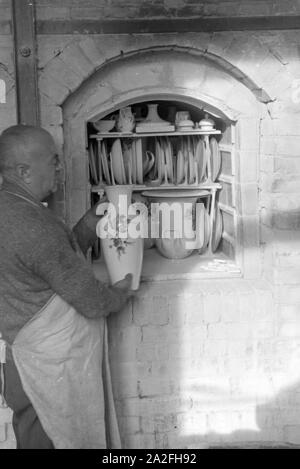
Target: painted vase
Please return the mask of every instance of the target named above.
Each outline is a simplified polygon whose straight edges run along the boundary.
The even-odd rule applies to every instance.
[[[139,287],[143,261],[144,245],[144,241],[143,237],[135,238],[128,236],[129,223],[134,223],[134,218],[129,218],[128,213],[128,209],[131,204],[132,196],[132,186],[126,185],[116,185],[114,186],[106,186],[105,190],[108,200],[115,207],[111,216],[106,215],[101,219],[102,231],[110,234],[106,237],[101,237],[101,250],[107,269],[110,281],[112,285],[121,280],[130,272],[133,276],[131,289],[136,291]]]

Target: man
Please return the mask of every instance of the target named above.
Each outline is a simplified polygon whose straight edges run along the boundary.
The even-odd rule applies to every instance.
[[[113,405],[105,337],[105,318],[109,313],[121,310],[131,295],[130,286],[130,275],[113,287],[107,287],[96,280],[90,267],[81,255],[96,238],[96,224],[99,219],[91,209],[76,226],[72,232],[41,203],[56,189],[56,181],[59,165],[54,142],[50,134],[41,128],[19,125],[7,129],[0,137],[0,170],[1,175],[0,206],[0,331],[7,344],[5,372],[6,402],[14,410],[13,423],[18,448],[95,448],[116,447],[120,445]]]

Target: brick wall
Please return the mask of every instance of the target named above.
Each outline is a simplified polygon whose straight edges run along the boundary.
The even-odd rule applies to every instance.
[[[185,17],[189,18],[201,15],[206,16],[255,16],[278,15],[288,15],[299,14],[300,10],[299,2],[291,0],[282,2],[281,0],[268,0],[264,1],[252,0],[227,0],[213,0],[207,1],[185,0],[91,0],[83,2],[79,0],[66,0],[63,2],[56,0],[52,1],[48,0],[37,0],[37,11],[38,19],[44,20],[53,19],[94,19],[97,17],[104,19],[147,18],[176,18]]]
[[[83,122],[99,104],[102,111],[122,101],[122,96],[145,95],[148,91],[167,89],[171,82],[175,87],[187,83],[195,97],[202,94],[217,105],[223,103],[249,114],[242,120],[237,113],[240,129],[239,171],[245,194],[257,180],[259,198],[246,197],[245,213],[249,213],[244,234],[248,263],[254,266],[262,259],[263,275],[261,280],[251,283],[241,280],[222,282],[215,281],[148,284],[143,286],[133,306],[111,320],[111,361],[123,442],[126,447],[196,447],[208,445],[299,445],[299,376],[293,371],[299,369],[300,324],[299,319],[299,208],[298,204],[299,128],[298,80],[300,75],[297,44],[300,32],[260,33],[173,34],[117,36],[39,36],[40,93],[51,106],[44,107],[44,122],[62,146],[62,103],[69,97],[64,107],[65,129],[71,136],[64,151],[73,172],[71,210],[76,218],[86,205],[85,193],[86,175],[81,168],[84,134]],[[217,71],[206,67],[200,54],[198,58],[202,71],[187,57],[190,52],[205,51],[226,68],[224,60],[270,96],[264,104],[250,105],[238,78],[221,77]],[[103,64],[150,47],[163,46],[171,48],[164,69],[143,59],[136,59],[130,81],[124,65],[111,75],[100,70]],[[188,48],[180,66],[172,57],[174,45]],[[257,115],[260,116],[257,142],[251,127],[257,125]],[[255,232],[257,209],[260,217],[260,233]],[[260,244],[260,260],[253,245]],[[85,79],[86,86],[75,92]],[[78,104],[69,108],[70,100]]]
[[[38,36],[40,89],[42,124],[52,132],[61,151],[69,151],[64,146],[62,104],[81,84],[107,61],[144,48],[175,45],[198,51],[206,51],[226,61],[268,94],[271,99],[263,107],[259,130],[259,146],[248,150],[252,143],[247,140],[247,124],[242,131],[242,145],[247,142],[248,152],[241,147],[240,162],[245,185],[258,177],[259,199],[254,205],[260,216],[259,234],[251,232],[251,218],[244,236],[251,246],[254,237],[258,236],[260,259],[263,265],[263,277],[254,282],[242,280],[150,283],[143,285],[135,302],[124,312],[110,319],[111,360],[114,386],[123,441],[126,447],[172,448],[199,447],[210,445],[300,445],[299,353],[300,337],[300,252],[299,233],[300,223],[299,188],[300,177],[299,124],[300,86],[299,47],[300,33],[296,31],[246,33],[188,34],[73,36]],[[40,1],[38,5],[38,19],[80,19],[141,17],[189,17],[203,12],[207,15],[232,15],[299,14],[299,2],[280,1],[198,2],[187,1],[143,2],[87,1],[83,9],[80,1]],[[74,151],[73,171],[76,175],[72,205],[74,210],[84,210],[86,203],[85,173],[80,170],[81,153]],[[216,82],[215,91],[207,97],[228,96],[236,106],[245,103],[240,81],[231,89],[231,75],[227,82]],[[5,26],[0,36],[0,64],[5,50],[8,75],[12,77],[12,46],[10,32]],[[99,82],[97,91],[109,101],[122,81],[122,74],[116,74],[114,83]],[[184,75],[195,93],[204,89],[196,84],[191,70],[180,68],[171,78],[179,83]],[[0,438],[6,439],[4,445],[13,445],[7,415],[0,412]],[[13,78],[11,78],[11,97],[0,126],[5,127],[13,122],[14,106]],[[79,149],[85,132],[82,125],[82,133],[74,127],[72,146]],[[156,83],[155,73],[147,78],[153,87]],[[207,73],[206,80],[214,78],[214,74]],[[254,265],[258,260],[250,251]],[[5,6],[8,13],[7,2],[1,2],[0,7]],[[256,156],[258,165],[252,164]]]
[[[169,282],[167,288],[163,282],[142,286],[138,299],[122,313],[111,317],[109,322],[113,379],[122,437],[124,446],[131,448],[199,448],[217,445],[251,446],[299,444],[300,385],[294,375],[295,365],[299,367],[299,341],[293,333],[289,338],[281,335],[279,325],[275,319],[273,292],[267,283],[226,280],[210,282]]]
[[[10,0],[0,0],[0,81],[0,105],[0,133],[7,127],[16,123],[15,90],[13,56],[13,44],[9,22],[11,19]],[[11,411],[8,409],[2,409],[0,406],[0,449],[7,449],[14,448],[15,444],[14,436],[11,423]]]
[[[2,80],[0,83],[0,132],[7,127],[15,123],[16,122],[15,93],[14,68],[13,45],[10,22],[11,18],[10,0],[0,0],[0,80]]]

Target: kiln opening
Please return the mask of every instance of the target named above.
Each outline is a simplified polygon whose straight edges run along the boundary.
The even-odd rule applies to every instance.
[[[189,103],[169,99],[130,103],[105,115],[98,114],[87,123],[90,199],[92,206],[105,199],[107,186],[130,186],[132,190],[132,202],[141,203],[147,208],[149,217],[149,230],[144,241],[144,255],[142,276],[144,280],[160,279],[224,277],[241,275],[238,259],[237,244],[236,170],[235,125],[221,114],[214,112],[207,106],[197,107]],[[182,207],[182,223],[190,216],[196,243],[191,247],[187,248],[185,235],[175,235],[176,216],[173,211],[175,202]],[[107,275],[102,253],[100,238],[93,248],[92,257],[96,274],[103,280]],[[167,236],[163,223],[163,211],[159,207],[164,207],[170,216],[170,224]],[[154,204],[158,207],[157,230],[153,237],[153,209]],[[191,203],[190,215],[184,208],[187,202]]]

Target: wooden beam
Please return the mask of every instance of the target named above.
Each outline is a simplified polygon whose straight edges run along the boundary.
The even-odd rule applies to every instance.
[[[56,34],[60,35],[69,34],[125,34],[164,33],[207,32],[230,31],[283,30],[300,29],[300,16],[275,16],[265,17],[262,16],[258,17],[228,17],[218,18],[204,17],[185,19],[149,19],[107,20],[46,20],[37,22],[37,34],[45,34],[49,35]]]
[[[13,24],[15,55],[16,82],[17,92],[17,104],[18,122],[22,124],[35,125],[39,125],[39,110],[37,80],[37,55],[36,44],[35,21],[35,0],[12,0]]]

